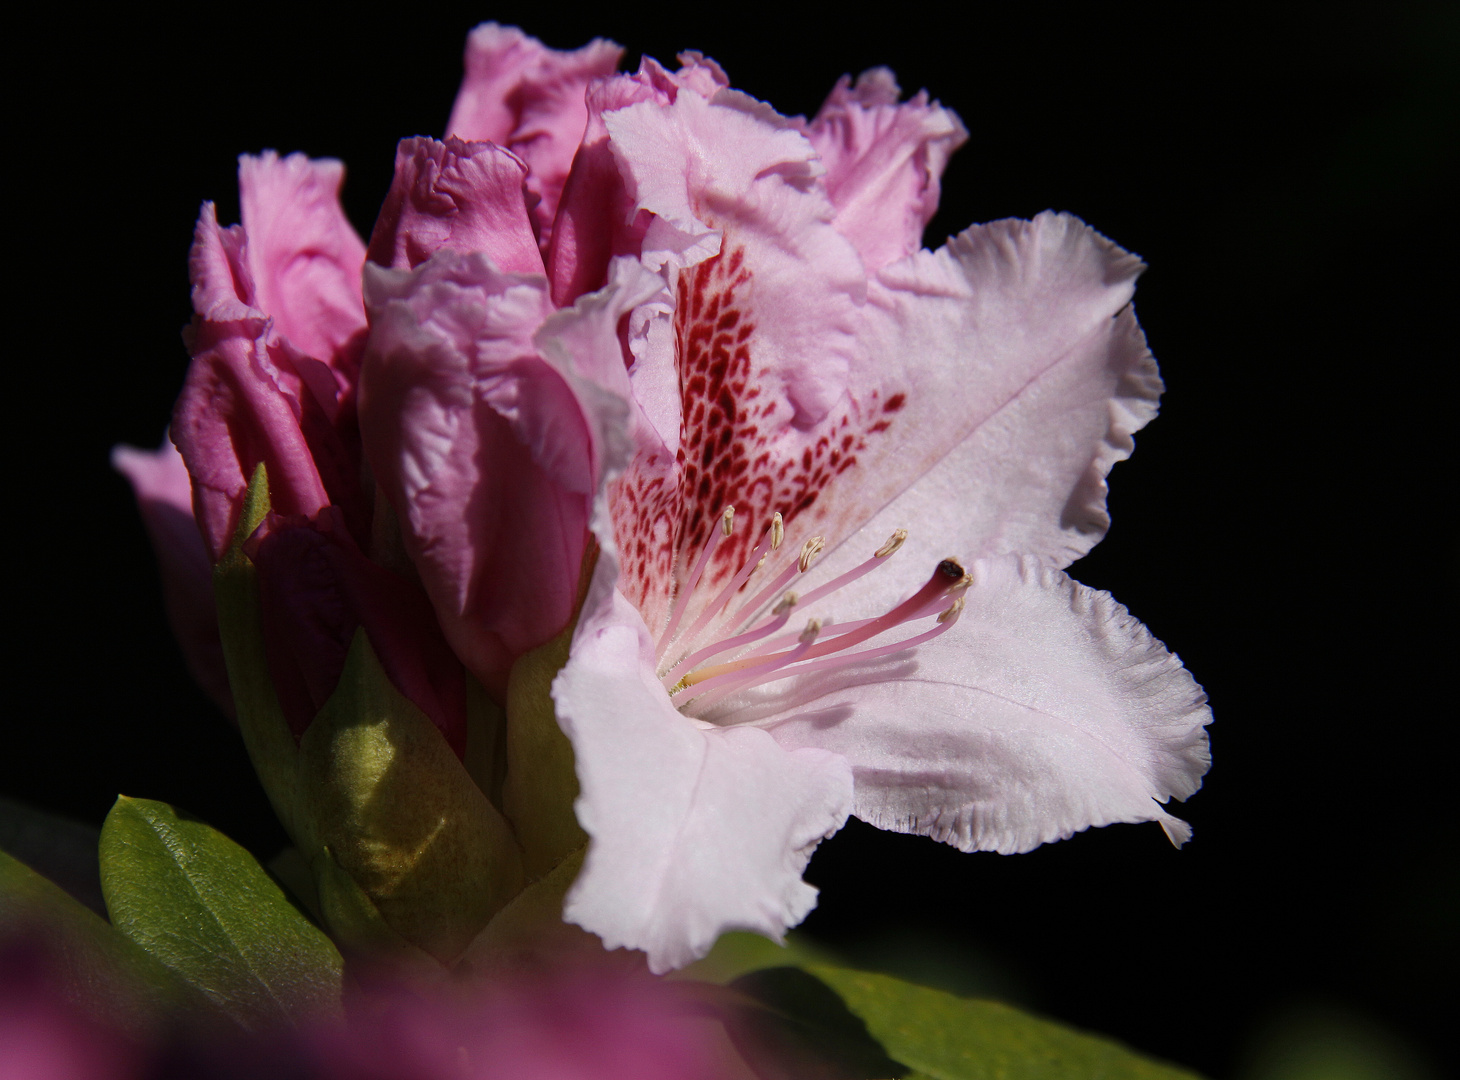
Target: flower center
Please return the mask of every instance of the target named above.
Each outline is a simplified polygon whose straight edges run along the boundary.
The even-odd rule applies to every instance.
[[[879,617],[835,623],[810,618],[802,630],[786,630],[794,612],[835,593],[878,568],[903,545],[908,532],[899,529],[863,563],[801,596],[786,587],[808,570],[825,545],[824,537],[814,536],[750,598],[726,615],[739,593],[782,546],[785,528],[780,512],[774,514],[762,538],[729,583],[707,602],[688,629],[680,628],[715,549],[735,528],[735,507],[725,507],[678,594],[657,645],[658,674],[677,707],[702,712],[735,693],[800,674],[853,665],[916,646],[948,630],[958,619],[971,578],[954,558],[941,561],[920,590]],[[916,635],[864,649],[851,650],[902,625],[936,616],[936,624]]]

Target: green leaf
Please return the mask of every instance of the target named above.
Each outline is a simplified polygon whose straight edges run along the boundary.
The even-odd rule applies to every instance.
[[[248,1029],[295,1023],[305,1017],[339,1009],[342,961],[334,945],[291,904],[282,890],[248,852],[206,824],[183,816],[165,803],[120,797],[103,825],[100,845],[102,886],[113,925]]]
[[[101,1024],[117,1027],[144,1041],[159,1033],[178,1012],[211,1012],[210,1004],[159,962],[96,914],[20,861],[0,851],[0,946],[15,940],[40,947],[62,994]]]
[[[1080,1032],[993,1001],[962,998],[886,976],[822,964],[810,964],[804,969],[835,991],[889,1055],[913,1069],[910,1080],[1181,1080],[1194,1080],[1196,1074],[1140,1056],[1112,1040]]]
[[[784,945],[758,934],[745,931],[729,931],[719,937],[708,955],[680,970],[671,973],[666,977],[676,980],[692,980],[726,984],[748,973],[769,968],[805,965],[814,962],[826,962],[834,959],[827,951],[795,933],[787,933]]]
[[[800,968],[780,967],[756,971],[734,980],[721,1006],[726,1028],[738,1051],[761,1080],[863,1080],[906,1076],[908,1069],[890,1058],[863,1022],[828,985]]]

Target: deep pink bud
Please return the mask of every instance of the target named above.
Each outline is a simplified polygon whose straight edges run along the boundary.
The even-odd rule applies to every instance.
[[[351,537],[337,508],[329,507],[311,519],[271,515],[245,550],[257,567],[266,654],[273,685],[294,736],[301,736],[335,689],[357,629],[363,627],[390,681],[432,720],[459,758],[464,755],[466,730],[463,669],[443,637],[429,601],[417,586],[367,559]]]
[[[497,145],[448,137],[444,142],[418,137],[402,140],[397,149],[394,177],[372,234],[368,257],[372,262],[398,269],[412,269],[440,250],[487,253],[497,268],[510,273],[542,274],[544,270],[528,209],[538,201],[524,186],[528,168],[519,157]]]

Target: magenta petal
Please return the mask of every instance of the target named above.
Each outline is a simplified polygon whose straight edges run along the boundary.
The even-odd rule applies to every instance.
[[[302,735],[336,687],[356,630],[363,626],[387,676],[399,691],[428,715],[460,758],[465,752],[465,693],[462,668],[441,634],[429,601],[419,588],[367,559],[350,537],[337,510],[330,508],[311,520],[270,516],[262,538],[247,547],[257,568],[266,652],[271,676],[285,716],[296,738]]]
[[[579,296],[605,285],[610,260],[617,255],[638,255],[647,222],[642,214],[637,216],[618,162],[609,146],[604,114],[644,101],[671,104],[682,89],[708,97],[729,84],[719,66],[693,52],[681,55],[682,68],[672,74],[651,58],[643,58],[638,73],[605,79],[590,85],[586,93],[587,127],[562,193],[547,260],[555,304],[568,306]]]
[[[855,244],[870,273],[919,249],[924,228],[935,212],[939,201],[939,180],[950,155],[968,138],[958,116],[920,93],[906,103],[898,104],[899,90],[889,69],[878,68],[862,73],[854,84],[843,76],[806,132],[826,168],[825,185],[836,211],[835,227]]]
[[[251,283],[240,268],[246,248],[242,229],[220,230],[211,204],[204,204],[190,261],[197,315],[186,336],[194,359],[174,411],[171,433],[194,481],[194,510],[215,562],[229,544],[247,482],[260,461],[267,466],[272,506],[278,513],[311,516],[331,502],[341,506],[359,536],[369,524],[359,487],[359,457],[350,435],[351,417],[342,414],[338,383],[322,363],[295,351],[285,338],[268,342],[269,320],[253,303]]]
[[[248,238],[248,262],[257,291],[253,303],[274,320],[274,329],[306,354],[329,362],[365,325],[360,279],[365,247],[344,214],[338,198],[345,170],[338,160],[310,160],[300,153],[281,158],[270,150],[259,157],[240,157],[239,178],[242,227]]]
[[[517,153],[529,166],[528,189],[541,199],[537,217],[545,233],[553,221],[562,188],[588,120],[583,95],[590,81],[613,74],[623,50],[616,44],[599,38],[572,53],[553,50],[518,29],[487,22],[474,29],[468,39],[464,62],[466,72],[447,127],[447,134],[471,141],[492,141]]]
[[[450,136],[443,142],[423,137],[402,140],[397,149],[394,178],[371,237],[369,257],[372,262],[398,269],[412,269],[440,250],[486,253],[500,270],[512,273],[543,273],[543,263],[532,228],[523,186],[528,168],[512,153],[490,143],[469,143]]]
[[[180,646],[191,675],[227,716],[235,715],[223,654],[212,587],[212,565],[192,511],[191,484],[184,462],[170,440],[165,439],[155,452],[122,445],[113,447],[111,465],[131,483],[139,511],[158,562],[169,623]]]
[[[452,646],[488,689],[501,692],[511,659],[558,633],[572,615],[593,488],[592,442],[582,410],[563,377],[541,358],[531,338],[552,311],[544,279],[500,273],[485,256],[441,253],[413,272],[367,269],[366,290],[373,326],[362,369],[360,422],[373,471],[398,514],[408,547]]]

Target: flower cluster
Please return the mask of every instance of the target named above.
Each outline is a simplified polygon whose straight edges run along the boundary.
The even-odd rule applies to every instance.
[[[513,774],[482,786],[521,855],[513,890],[589,843],[562,914],[610,946],[644,950],[656,972],[688,964],[731,927],[778,937],[815,904],[801,873],[814,847],[853,814],[879,827],[924,834],[966,850],[1017,852],[1108,822],[1158,821],[1177,844],[1190,832],[1160,804],[1195,792],[1208,765],[1205,697],[1177,660],[1116,602],[1062,572],[1104,535],[1106,476],[1156,410],[1161,383],[1130,304],[1140,261],[1068,214],[973,226],[934,252],[920,248],[946,161],[967,136],[956,115],[921,93],[905,101],[887,69],[840,81],[814,119],[788,117],[731,87],[719,65],[695,52],[616,75],[620,49],[601,40],[567,54],[490,23],[471,34],[466,75],[445,138],[407,138],[368,246],[354,234],[339,206],[340,164],[267,154],[241,159],[241,225],[223,229],[205,205],[192,251],[192,366],[173,421],[172,450],[121,453],[171,576],[174,615],[204,684],[225,687],[216,640],[193,630],[212,619],[206,567],[237,552],[255,567],[267,669],[292,736],[303,740],[338,685],[361,630],[391,682],[463,760],[474,694],[504,704],[510,745],[525,661],[571,626],[570,651],[551,684],[552,716],[573,747],[576,827],[539,843]],[[270,512],[255,523],[245,496],[262,464]],[[458,955],[463,941],[431,939],[435,956]],[[176,525],[195,513],[200,540]]]

